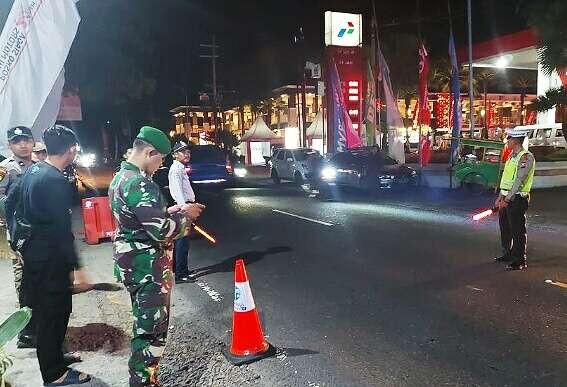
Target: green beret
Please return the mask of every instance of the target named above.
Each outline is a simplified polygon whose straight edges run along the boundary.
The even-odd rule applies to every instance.
[[[137,138],[145,141],[154,146],[156,150],[160,153],[164,155],[171,153],[171,144],[169,139],[165,133],[160,130],[149,126],[145,126],[141,128]]]

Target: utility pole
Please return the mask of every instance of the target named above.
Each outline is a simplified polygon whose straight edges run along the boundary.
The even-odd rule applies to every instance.
[[[471,0],[467,0],[468,24],[468,40],[469,78],[469,95],[470,129],[470,138],[472,139],[474,136],[474,128],[475,124],[474,113],[474,99],[473,82],[472,49],[472,13]]]
[[[216,38],[213,33],[212,40],[212,44],[200,44],[200,47],[204,48],[211,49],[211,55],[200,55],[201,58],[211,59],[212,69],[212,78],[213,86],[212,84],[213,94],[213,122],[215,126],[215,142],[218,142],[219,133],[217,121],[219,98],[218,100],[217,82],[216,63],[216,59],[220,57],[217,53],[218,45],[216,45]]]

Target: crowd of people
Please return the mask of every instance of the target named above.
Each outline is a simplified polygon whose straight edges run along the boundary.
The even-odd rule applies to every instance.
[[[13,155],[0,163],[0,215],[7,228],[9,244],[13,251],[13,268],[19,306],[29,306],[33,312],[32,319],[18,337],[18,348],[35,348],[44,386],[62,386],[87,383],[92,377],[69,367],[82,359],[75,353],[65,353],[64,341],[72,308],[72,294],[88,290],[92,285],[75,248],[72,227],[73,192],[63,172],[75,159],[78,149],[78,139],[73,131],[58,124],[43,133],[43,143],[36,142],[30,129],[25,127],[10,128],[7,133],[8,144]],[[206,206],[198,204],[185,168],[191,157],[190,146],[180,141],[172,146],[166,134],[159,129],[143,126],[110,184],[109,193],[110,208],[117,223],[116,233],[113,241],[114,273],[130,294],[133,324],[129,365],[130,386],[158,386],[158,369],[168,333],[171,291],[174,283],[195,282],[196,276],[188,267],[190,244],[189,231]],[[526,242],[526,213],[535,170],[534,156],[522,146],[527,132],[513,129],[508,131],[508,145],[512,152],[505,165],[495,206],[498,211],[503,254],[494,261],[507,263],[510,270],[527,269]],[[174,160],[169,172],[169,189],[175,204],[170,206],[152,177],[170,152]]]
[[[71,223],[73,192],[63,172],[76,159],[79,143],[75,133],[66,127],[56,125],[43,133],[43,143],[36,142],[30,129],[26,127],[9,128],[7,135],[8,144],[13,155],[0,163],[0,214],[8,232],[8,240],[13,252],[13,267],[19,306],[32,308],[32,319],[18,337],[17,348],[35,348],[44,386],[62,386],[88,383],[92,376],[72,369],[71,365],[81,360],[79,354],[66,352],[64,342],[72,306],[72,295],[89,289],[92,285],[75,247]],[[133,142],[131,151],[114,177],[109,190],[110,207],[118,226],[113,242],[115,274],[129,292],[132,305],[133,325],[129,369],[131,386],[156,386],[159,361],[163,351],[168,330],[172,283],[194,282],[195,277],[188,269],[189,241],[188,234],[191,226],[206,207],[197,203],[184,166],[191,156],[187,144],[177,142],[173,148],[174,164],[169,173],[169,187],[176,204],[169,206],[152,177],[172,149],[169,139],[160,129],[144,126]]]

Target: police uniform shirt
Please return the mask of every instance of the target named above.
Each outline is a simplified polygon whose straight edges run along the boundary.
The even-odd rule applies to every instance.
[[[14,155],[0,162],[0,169],[2,169],[2,174],[4,177],[0,178],[0,194],[7,194],[7,191],[16,178],[24,173],[29,166],[34,163],[31,161],[26,161]]]
[[[174,160],[168,174],[169,186],[170,193],[175,202],[180,205],[190,202],[195,202],[195,195],[190,183],[185,167],[181,162]]]

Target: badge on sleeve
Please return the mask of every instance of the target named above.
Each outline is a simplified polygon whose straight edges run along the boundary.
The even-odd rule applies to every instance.
[[[2,182],[8,174],[8,170],[4,167],[0,167],[0,182]]]

